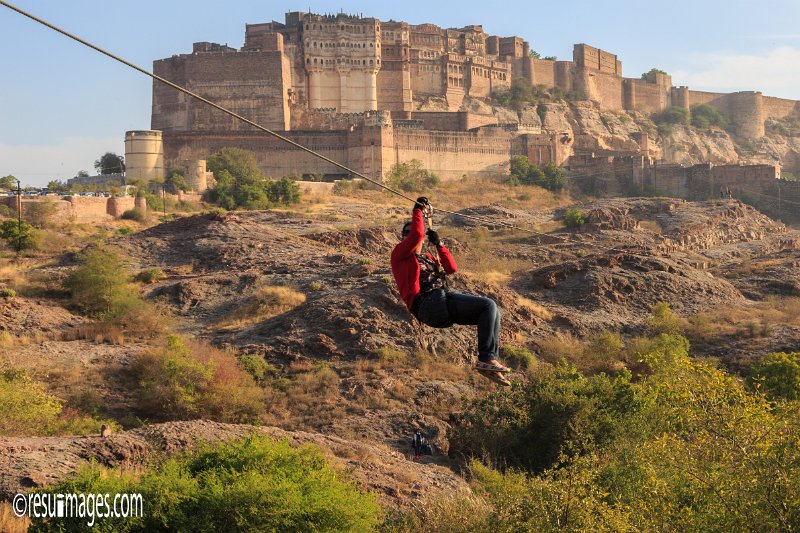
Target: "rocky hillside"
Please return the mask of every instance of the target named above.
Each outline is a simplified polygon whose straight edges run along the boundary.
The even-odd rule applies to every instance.
[[[270,370],[268,431],[301,442],[314,442],[331,451],[339,463],[394,504],[413,505],[418,493],[468,490],[450,462],[448,432],[463,401],[483,395],[496,387],[469,368],[475,355],[475,330],[466,326],[437,331],[414,322],[399,299],[388,264],[388,254],[397,241],[397,229],[408,216],[408,207],[394,207],[376,192],[363,198],[334,199],[301,212],[269,211],[190,215],[108,241],[132,260],[131,270],[160,267],[165,277],[142,288],[142,296],[169,310],[177,332],[267,360]],[[464,211],[517,225],[525,231],[438,214],[435,222],[460,266],[451,288],[495,298],[503,316],[502,345],[530,351],[535,361],[565,358],[593,371],[580,356],[583,344],[604,332],[621,332],[632,342],[647,330],[652,305],[665,301],[676,311],[697,355],[713,355],[729,368],[740,369],[768,351],[796,349],[800,341],[800,233],[772,220],[737,200],[694,202],[664,198],[600,199],[570,206],[584,212],[586,223],[577,230],[564,229],[565,208],[534,208],[520,200],[472,207]],[[138,386],[123,378],[132,358],[153,347],[137,342],[109,342],[73,333],[91,322],[64,309],[65,301],[23,294],[0,301],[0,330],[9,337],[38,336],[0,349],[18,367],[47,370],[52,390],[73,394],[78,386],[91,389],[94,405],[118,420],[135,409]],[[254,428],[196,421],[149,425],[110,436],[0,438],[0,492],[6,494],[55,481],[90,459],[111,465],[134,463],[157,453],[190,448],[198,440],[218,440],[245,435]],[[273,313],[248,317],[242,313],[264,287],[289,289],[302,297]],[[434,445],[436,455],[432,465],[409,460],[409,436],[420,428]],[[75,258],[66,256],[39,267],[50,278],[62,277]],[[620,352],[604,367],[635,364],[635,358]],[[512,379],[526,380],[523,368]]]
[[[706,162],[729,164],[738,162],[780,164],[786,171],[800,176],[800,132],[791,120],[770,120],[767,124],[767,136],[754,141],[734,138],[727,130],[717,127],[704,130],[688,126],[675,125],[660,133],[651,117],[639,112],[614,112],[600,109],[597,104],[587,101],[552,101],[545,98],[539,105],[526,107],[519,112],[496,104],[490,100],[466,97],[460,110],[493,117],[500,123],[523,123],[541,127],[546,131],[561,133],[566,132],[574,141],[573,148],[587,150],[638,151],[639,146],[633,135],[644,131],[649,135],[649,154],[657,160],[688,165]],[[447,109],[444,99],[429,98],[415,103],[420,111],[439,111]]]

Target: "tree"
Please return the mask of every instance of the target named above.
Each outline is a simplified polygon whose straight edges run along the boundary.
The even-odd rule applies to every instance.
[[[529,57],[536,59],[538,59],[541,57],[540,53],[534,50],[531,50],[529,53]]]
[[[119,173],[123,173],[125,169],[124,161],[124,157],[123,157],[111,152],[107,152],[99,158],[101,159],[96,160],[93,167],[102,175]]]
[[[658,74],[668,75],[668,73],[663,70],[657,68],[653,68],[648,71],[648,72],[644,73],[641,75],[641,79],[645,79],[649,76],[651,75]]]
[[[578,208],[572,208],[567,210],[565,215],[564,224],[567,228],[573,229],[578,228],[584,224],[586,220],[584,213]]]
[[[8,175],[0,178],[0,188],[11,190],[17,188],[17,178],[12,175]]]
[[[394,188],[399,188],[406,192],[421,192],[426,189],[436,187],[440,182],[440,178],[434,173],[424,168],[421,161],[414,159],[406,163],[398,163],[393,165],[386,177],[387,186]]]
[[[555,191],[559,190],[564,187],[565,183],[564,176],[564,171],[554,163],[550,162],[545,165],[544,170],[535,164],[531,164],[526,156],[514,156],[511,160],[510,168],[511,174],[510,183],[513,185],[522,184],[539,186],[548,190]]]
[[[164,182],[165,191],[173,194],[177,194],[179,190],[185,192],[190,189],[181,170],[177,169],[172,170]]]
[[[77,174],[77,177],[84,178],[89,177],[89,173],[88,172],[84,170],[80,170]]]
[[[208,194],[209,200],[228,210],[241,209],[266,209],[275,204],[289,205],[300,201],[300,189],[292,180],[285,178],[281,180],[267,180],[261,176],[255,156],[252,152],[238,148],[224,148],[208,158],[208,167],[214,174],[217,184]]]
[[[38,249],[41,245],[41,234],[29,224],[12,219],[8,219],[0,224],[0,237],[7,241],[9,246],[20,251],[31,249]]]
[[[565,185],[564,170],[551,161],[545,165],[543,172],[546,179],[544,187],[551,191],[557,191],[562,189]]]
[[[251,181],[260,179],[261,175],[256,158],[254,153],[240,148],[230,147],[226,147],[211,155],[207,160],[207,166],[208,170],[214,173],[215,178],[219,179],[218,173],[224,170],[228,171],[235,180]]]
[[[49,192],[62,193],[67,191],[68,187],[63,181],[59,180],[52,180],[48,182],[47,188]]]

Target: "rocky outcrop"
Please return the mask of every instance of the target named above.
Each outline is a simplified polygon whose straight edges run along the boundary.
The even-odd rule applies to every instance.
[[[312,443],[330,453],[335,464],[350,472],[369,489],[377,491],[388,504],[409,505],[422,493],[470,491],[465,481],[448,468],[434,463],[410,461],[401,453],[373,445],[362,451],[363,444],[333,436],[300,431],[287,431],[276,428],[229,424],[198,420],[158,424],[107,436],[45,437],[0,437],[0,500],[9,500],[17,493],[57,483],[91,461],[110,467],[122,466],[137,467],[160,455],[192,450],[200,443],[227,441],[244,438],[254,433],[268,434],[280,439],[288,439],[294,444]]]

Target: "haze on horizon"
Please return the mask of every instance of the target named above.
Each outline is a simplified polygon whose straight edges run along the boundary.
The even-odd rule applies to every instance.
[[[256,0],[238,1],[224,5],[206,0],[172,0],[151,8],[145,3],[109,3],[98,0],[77,0],[67,3],[50,0],[16,0],[16,5],[149,70],[154,60],[190,51],[193,42],[210,41],[241,47],[245,24],[283,19],[284,11],[297,10],[330,13],[343,12],[416,23],[430,22],[446,28],[480,23],[488,33],[505,36],[518,35],[530,42],[532,50],[570,60],[573,44],[583,42],[619,55],[625,76],[634,77],[656,66],[672,75],[674,85],[688,85],[691,89],[724,92],[756,89],[767,95],[800,100],[800,33],[795,25],[800,16],[800,5],[792,0],[764,0],[755,10],[751,2],[736,0],[724,3],[675,0],[668,11],[659,6],[630,8],[628,2],[613,0],[600,7],[594,1],[578,0],[569,11],[556,2],[534,6],[520,1],[505,2],[502,9],[491,9],[479,2],[448,2],[432,4],[411,0],[402,4],[374,4],[365,0],[340,3],[323,0],[296,5],[267,6]],[[124,131],[150,128],[152,80],[7,9],[0,6],[0,27],[8,48],[0,62],[4,82],[0,86],[0,175],[14,174],[26,184],[42,186],[52,179],[67,179],[83,169],[93,173],[93,161],[107,151],[124,153]]]

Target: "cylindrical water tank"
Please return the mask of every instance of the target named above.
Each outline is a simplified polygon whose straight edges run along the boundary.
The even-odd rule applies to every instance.
[[[157,130],[138,130],[125,132],[125,148],[126,180],[140,179],[149,180],[156,178],[163,178],[165,175],[163,149],[162,132]]]

